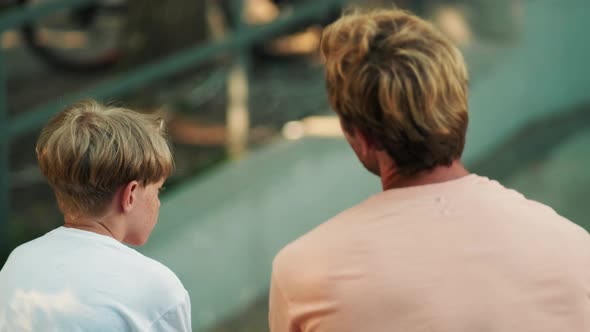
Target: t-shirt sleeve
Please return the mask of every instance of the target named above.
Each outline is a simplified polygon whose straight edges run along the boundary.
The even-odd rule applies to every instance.
[[[289,310],[288,303],[278,284],[274,274],[271,279],[271,282],[269,298],[269,327],[271,332],[289,332],[293,331],[291,318],[289,314]]]
[[[160,318],[153,322],[149,330],[150,331],[179,332],[192,331],[191,320],[191,308],[190,299],[186,291],[184,299],[164,313]]]

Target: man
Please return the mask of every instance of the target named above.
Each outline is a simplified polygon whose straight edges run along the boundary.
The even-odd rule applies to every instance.
[[[174,273],[161,264],[142,255],[124,244],[141,245],[146,242],[157,221],[160,204],[158,195],[163,183],[173,168],[173,159],[165,137],[161,121],[123,108],[106,107],[93,101],[83,101],[68,108],[56,116],[42,131],[36,149],[40,168],[55,192],[60,209],[64,215],[64,225],[15,249],[0,272],[0,331],[191,331],[190,302],[188,294]]]
[[[468,120],[468,77],[463,58],[457,48],[425,21],[403,11],[382,10],[345,15],[325,30],[321,44],[330,103],[340,119],[346,138],[358,158],[367,169],[381,178],[383,192],[342,213],[285,247],[274,260],[271,285],[269,323],[272,332],[318,331],[329,332],[427,332],[521,332],[590,331],[590,235],[580,227],[560,216],[547,206],[531,201],[491,180],[469,173],[460,162]]]

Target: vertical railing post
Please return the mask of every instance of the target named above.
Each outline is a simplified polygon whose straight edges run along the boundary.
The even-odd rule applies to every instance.
[[[10,138],[8,129],[9,123],[7,105],[6,83],[7,75],[6,71],[7,69],[3,51],[0,44],[0,252],[8,248],[8,230],[10,214],[10,175],[9,158]]]
[[[249,101],[249,79],[250,53],[251,45],[247,45],[240,49],[236,59],[229,74],[228,81],[228,104],[226,117],[227,139],[227,148],[228,154],[231,159],[239,159],[246,155],[250,128]],[[231,4],[230,8],[231,12],[230,19],[233,20],[232,25],[235,28],[232,34],[243,29],[245,24],[243,19],[244,7],[244,0],[231,0]]]

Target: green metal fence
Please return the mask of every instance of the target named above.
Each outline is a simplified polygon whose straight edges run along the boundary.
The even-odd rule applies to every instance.
[[[294,11],[291,15],[280,18],[266,25],[251,27],[239,24],[237,30],[224,39],[193,47],[175,54],[162,60],[119,75],[90,89],[67,95],[47,104],[11,118],[7,114],[6,74],[7,68],[5,59],[0,51],[0,247],[7,247],[6,227],[10,217],[10,198],[11,188],[9,150],[12,142],[23,134],[36,131],[55,114],[69,104],[83,98],[92,97],[100,99],[116,97],[187,69],[203,64],[220,54],[230,52],[237,55],[237,62],[248,63],[247,50],[254,43],[277,36],[298,25],[306,22],[310,19],[320,18],[341,4],[344,0],[324,0],[310,2]],[[71,8],[78,8],[98,1],[96,0],[57,0],[35,6],[12,9],[0,15],[0,33],[10,29],[14,29],[52,13]],[[241,8],[241,0],[235,0],[236,8]]]

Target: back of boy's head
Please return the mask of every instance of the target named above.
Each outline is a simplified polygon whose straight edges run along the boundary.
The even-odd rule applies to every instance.
[[[67,108],[51,120],[43,129],[37,143],[36,150],[38,162],[41,170],[56,194],[60,208],[64,214],[73,215],[99,216],[103,214],[112,200],[117,189],[135,179],[143,185],[157,182],[171,173],[173,169],[173,159],[165,135],[163,121],[149,115],[137,113],[125,108],[104,106],[93,100],[84,100]]]

